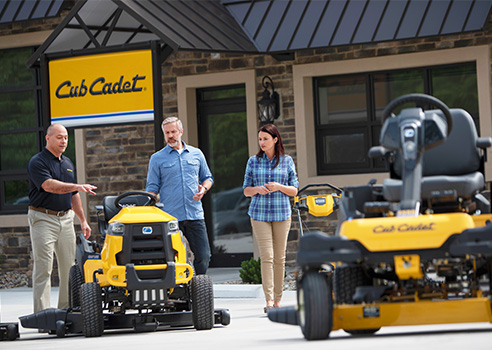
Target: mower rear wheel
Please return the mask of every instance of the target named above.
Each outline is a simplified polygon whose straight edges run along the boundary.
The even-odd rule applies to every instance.
[[[213,328],[214,324],[214,307],[213,284],[209,275],[197,275],[191,279],[192,314],[193,322],[195,329],[200,330],[208,330]]]
[[[342,265],[336,267],[334,271],[334,290],[335,302],[338,304],[354,304],[353,297],[358,286],[365,286],[370,285],[372,281],[365,274],[361,267],[357,265]]]
[[[332,287],[330,281],[331,277],[313,270],[305,272],[298,286],[297,298],[298,306],[298,320],[305,338],[308,340],[319,340],[328,338],[333,325],[333,310]]]
[[[102,291],[100,285],[94,282],[86,283],[81,286],[81,311],[83,323],[83,332],[86,337],[97,337],[102,335],[104,330],[104,325],[102,305]]]
[[[74,265],[70,268],[69,275],[69,307],[72,309],[77,308],[81,306],[81,287],[84,282],[84,279],[78,265]]]

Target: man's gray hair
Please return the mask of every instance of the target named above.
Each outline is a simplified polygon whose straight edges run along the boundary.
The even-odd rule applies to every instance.
[[[181,121],[179,118],[175,117],[169,117],[165,119],[164,119],[162,123],[161,127],[164,133],[164,125],[171,123],[177,122],[176,123],[176,124],[179,130],[181,131],[183,130],[183,126]]]

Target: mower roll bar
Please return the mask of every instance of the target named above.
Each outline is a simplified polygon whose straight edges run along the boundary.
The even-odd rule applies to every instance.
[[[326,183],[324,184],[309,184],[305,186],[298,191],[297,196],[309,188],[314,187],[328,187],[334,190],[339,194],[340,194],[344,191],[339,188],[333,185]]]

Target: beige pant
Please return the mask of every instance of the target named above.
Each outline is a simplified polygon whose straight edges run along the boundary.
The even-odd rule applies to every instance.
[[[60,217],[31,210],[28,210],[28,217],[32,247],[34,265],[33,270],[33,290],[34,312],[38,312],[51,307],[50,305],[51,287],[51,275],[53,267],[53,252],[55,252],[57,258],[59,279],[59,289],[58,308],[63,309],[69,307],[68,297],[69,271],[75,260],[75,232],[73,224],[74,212],[70,211],[64,216]]]
[[[251,223],[258,246],[260,254],[261,264],[262,284],[266,301],[273,300],[280,303],[282,296],[285,271],[285,260],[287,241],[291,223],[291,218],[280,222],[268,222],[258,221],[251,219]]]

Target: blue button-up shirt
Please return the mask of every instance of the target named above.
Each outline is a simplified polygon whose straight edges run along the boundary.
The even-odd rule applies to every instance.
[[[271,160],[271,162],[265,154],[259,159],[255,156],[249,157],[245,173],[243,188],[266,185],[269,182],[276,182],[283,185],[298,187],[299,185],[294,163],[291,157],[287,155],[281,157],[278,166],[272,169],[276,162],[276,156]],[[253,196],[249,209],[248,214],[253,220],[269,222],[286,221],[291,215],[290,197],[280,191],[276,191],[265,195],[257,194]]]
[[[175,217],[179,221],[204,219],[204,213],[201,201],[196,201],[192,198],[198,191],[198,185],[203,183],[206,180],[214,181],[202,151],[197,148],[187,145],[183,141],[184,149],[181,154],[176,150],[168,145],[159,151],[153,154],[150,159],[147,180],[146,191],[150,192],[159,193],[161,202],[164,206],[164,211]]]

